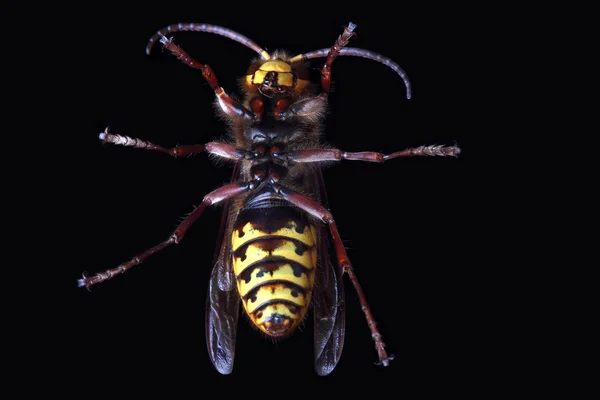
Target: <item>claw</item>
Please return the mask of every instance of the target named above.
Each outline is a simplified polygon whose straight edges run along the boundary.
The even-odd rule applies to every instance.
[[[170,37],[167,37],[163,35],[162,34],[159,40],[163,45],[163,51],[165,47],[168,43],[169,43],[173,41],[174,40]]]
[[[85,286],[89,291],[89,287],[87,287],[86,282],[87,279],[86,272],[83,272],[82,277],[82,279],[80,279],[76,282],[78,282],[78,287],[83,287]]]
[[[109,127],[106,127],[104,131],[99,134],[99,139],[103,141],[105,140],[106,136],[109,132]]]
[[[379,362],[375,362],[374,364],[378,366],[384,365],[382,366],[386,367],[389,366],[389,362],[394,360],[395,358],[395,357],[392,353],[388,358],[380,360]]]

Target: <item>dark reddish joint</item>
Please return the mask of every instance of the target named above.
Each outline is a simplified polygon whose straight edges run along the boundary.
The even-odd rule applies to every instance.
[[[253,97],[255,98],[251,99],[249,103],[250,109],[256,116],[258,120],[262,119],[264,111],[264,104],[263,100],[259,97]]]
[[[279,118],[280,114],[284,113],[289,107],[290,105],[290,99],[288,98],[282,98],[278,100],[277,101],[274,110],[274,114],[275,118]]]

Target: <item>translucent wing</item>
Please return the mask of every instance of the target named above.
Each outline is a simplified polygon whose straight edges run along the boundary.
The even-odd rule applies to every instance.
[[[319,234],[318,241],[318,255],[319,255],[312,300],[314,320],[315,369],[318,375],[329,375],[340,359],[343,347],[345,331],[345,299],[342,278],[342,271],[336,266],[332,266],[329,250],[329,236],[327,226],[321,225],[318,230]],[[314,170],[313,177],[314,192],[321,203],[326,207],[328,206],[322,174],[320,170]]]
[[[216,369],[223,374],[227,374],[232,373],[235,353],[235,347],[239,305],[240,301],[235,288],[228,291],[224,291],[219,288],[218,281],[218,269],[222,267],[217,264],[213,269],[211,276],[209,287],[209,292],[207,302],[206,325],[206,338],[209,355]]]
[[[233,369],[240,300],[235,285],[232,262],[232,251],[229,239],[231,235],[231,217],[233,213],[231,201],[227,201],[224,206],[220,229],[215,256],[215,263],[210,277],[206,307],[206,339],[209,356],[216,369],[223,374],[230,374]],[[239,179],[239,165],[235,166],[232,182]]]

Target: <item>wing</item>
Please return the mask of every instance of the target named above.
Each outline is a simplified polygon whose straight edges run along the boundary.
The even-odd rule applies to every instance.
[[[231,235],[231,213],[232,201],[225,201],[217,243],[214,266],[210,277],[206,307],[206,339],[209,356],[216,369],[222,374],[230,374],[233,369],[240,300],[234,282],[231,245],[228,239]],[[232,181],[239,179],[239,164],[235,165]]]
[[[340,358],[343,347],[345,331],[345,299],[342,278],[342,272],[338,266],[332,265],[329,250],[329,233],[326,226],[322,225],[318,229],[319,234],[318,241],[318,262],[312,298],[314,321],[314,333],[315,367],[317,374],[322,376],[327,375],[334,369]],[[315,169],[313,176],[313,188],[318,200],[327,208],[328,204],[321,170]]]

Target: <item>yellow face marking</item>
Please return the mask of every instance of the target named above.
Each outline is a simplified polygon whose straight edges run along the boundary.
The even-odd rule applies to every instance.
[[[246,76],[246,83],[249,85],[262,85],[268,72],[277,72],[277,82],[278,86],[292,88],[293,86],[295,90],[301,92],[309,85],[309,80],[297,79],[294,84],[294,75],[290,64],[281,60],[269,60],[264,63],[252,74]]]
[[[253,80],[254,84],[260,85],[261,84],[264,82],[264,79],[268,71],[264,71],[259,69],[253,74],[254,78]]]
[[[238,279],[238,287],[240,295],[244,296],[253,288],[265,282],[273,280],[284,281],[294,283],[303,288],[309,290],[312,286],[313,274],[308,274],[311,276],[307,276],[304,272],[299,277],[294,274],[294,270],[290,264],[284,264],[272,271],[272,277],[270,271],[263,271],[259,268],[255,269],[252,273],[248,283],[243,279]]]
[[[260,70],[270,72],[268,71],[281,72],[292,72],[291,65],[288,63],[284,61],[280,60],[269,60],[261,65],[259,68]]]
[[[279,86],[281,86],[292,87],[294,82],[293,81],[293,74],[291,73],[279,73],[277,78],[277,82]]]
[[[242,229],[240,233],[235,229],[232,236],[232,241],[233,251],[237,250],[240,246],[249,241],[260,237],[277,236],[285,237],[298,240],[307,246],[314,246],[316,242],[316,235],[312,226],[307,226],[301,234],[296,231],[297,225],[295,221],[291,220],[287,225],[290,227],[286,226],[274,232],[270,233],[262,231],[254,226],[252,222],[248,222]]]
[[[254,295],[245,302],[245,307],[248,313],[252,313],[253,312],[264,303],[274,299],[288,301],[293,303],[300,307],[307,305],[305,296],[301,293],[283,284],[275,284],[271,285],[266,285],[259,288]]]

